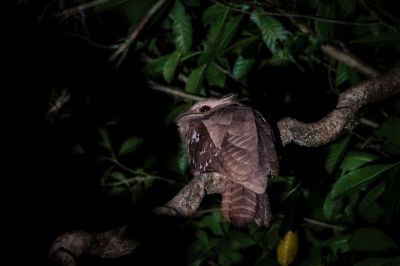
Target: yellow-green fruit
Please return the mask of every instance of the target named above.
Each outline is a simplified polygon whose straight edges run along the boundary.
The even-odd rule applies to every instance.
[[[297,253],[298,241],[298,237],[297,232],[294,232],[289,230],[285,235],[280,241],[277,250],[277,258],[280,265],[285,266],[286,266],[290,265],[293,261]]]

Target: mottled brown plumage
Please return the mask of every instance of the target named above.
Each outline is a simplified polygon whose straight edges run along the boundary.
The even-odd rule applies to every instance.
[[[250,107],[242,105],[234,100],[234,96],[231,95],[220,99],[210,99],[198,102],[187,111],[179,116],[176,120],[182,138],[187,144],[190,161],[190,168],[193,175],[198,176],[212,173],[224,176],[225,184],[222,194],[221,212],[233,224],[239,227],[244,226],[253,221],[262,226],[269,226],[271,215],[267,193],[268,176],[278,175],[279,167],[271,128],[261,115]]]

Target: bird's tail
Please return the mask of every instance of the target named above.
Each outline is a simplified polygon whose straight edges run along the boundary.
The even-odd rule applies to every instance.
[[[235,226],[238,227],[243,227],[253,221],[254,221],[260,226],[268,226],[270,223],[272,218],[267,193],[265,192],[262,194],[258,194],[246,188],[242,185],[231,181],[227,181],[222,196],[222,200],[221,209],[223,216]]]

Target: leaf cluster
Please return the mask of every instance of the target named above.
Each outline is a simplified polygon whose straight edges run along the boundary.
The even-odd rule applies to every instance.
[[[324,54],[319,47],[326,42],[349,50],[382,71],[393,66],[400,57],[400,25],[388,1],[327,0],[281,1],[221,1],[173,0],[164,5],[140,33],[140,37],[129,48],[144,59],[140,70],[145,77],[185,93],[206,96],[216,96],[236,92],[251,104],[255,102],[261,111],[272,110],[264,105],[273,101],[273,117],[280,117],[287,114],[311,120],[332,107],[324,102],[333,99],[342,91],[366,78],[355,69]],[[206,211],[219,203],[218,199],[203,204],[199,214],[185,225],[193,234],[187,249],[181,256],[185,256],[186,265],[278,265],[276,250],[279,242],[289,230],[298,232],[299,248],[293,265],[400,265],[399,223],[400,197],[400,100],[395,97],[382,105],[376,104],[360,112],[360,124],[351,132],[330,145],[316,149],[318,160],[312,161],[315,157],[308,157],[312,152],[306,149],[296,150],[295,156],[282,151],[282,174],[269,181],[269,188],[274,221],[268,231],[254,226],[241,230],[231,227],[217,211]],[[186,181],[190,179],[185,146],[177,141],[165,168],[155,168],[151,162],[159,155],[142,152],[148,143],[134,133],[126,139],[115,140],[104,127],[99,129],[100,144],[103,148],[99,164],[104,170],[98,182],[112,195],[129,195],[134,202],[140,203],[140,195],[147,193],[156,182],[176,183],[176,175]],[[156,1],[122,0],[109,0],[86,12],[100,20],[111,13],[127,21],[130,27],[136,28]],[[167,129],[178,114],[187,109],[193,102],[189,100],[174,98],[166,113],[159,111]],[[128,160],[132,154],[149,156],[143,166]],[[299,105],[299,101],[307,112],[291,107]],[[305,76],[307,81],[297,85],[300,76]],[[127,36],[113,41],[119,46]],[[86,1],[74,1],[70,6]],[[138,102],[146,99],[132,99]]]

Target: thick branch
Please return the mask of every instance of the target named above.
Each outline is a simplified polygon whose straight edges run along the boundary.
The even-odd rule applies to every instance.
[[[336,108],[319,121],[312,123],[304,123],[292,118],[285,118],[278,122],[278,126],[283,146],[293,142],[301,146],[315,147],[331,142],[345,130],[353,127],[355,118],[359,108],[368,103],[380,100],[400,92],[400,66],[393,69],[385,74],[379,76],[379,72],[352,55],[329,45],[325,45],[321,47],[325,53],[349,66],[354,68],[367,76],[376,78],[353,87],[340,94]],[[105,258],[119,257],[130,253],[137,247],[138,243],[125,237],[126,226],[118,229],[105,232],[93,234],[81,231],[73,231],[65,233],[56,239],[51,248],[49,254],[49,259],[58,264],[71,266],[76,265],[75,258],[85,254]],[[205,174],[193,179],[171,200],[163,206],[155,209],[155,213],[164,215],[189,217],[195,213],[206,194],[221,193],[224,186],[224,177]],[[119,57],[119,63],[124,59],[130,46],[134,42],[153,16],[157,13],[168,0],[159,0],[142,19],[136,29],[128,36],[126,40],[112,56],[111,61]],[[149,81],[150,88],[175,96],[196,101],[203,100],[204,98],[166,87]],[[67,16],[91,7],[97,4],[105,3],[110,0],[99,0],[71,9],[64,10],[60,15]]]
[[[49,260],[57,265],[68,266],[75,266],[76,264],[75,259],[80,256],[86,254],[97,257],[104,258],[114,258],[126,255],[132,252],[138,245],[138,243],[125,237],[127,226],[122,226],[124,227],[100,233],[90,233],[82,231],[70,231],[58,237],[52,245],[49,252]]]
[[[368,103],[380,100],[400,92],[400,66],[376,78],[353,87],[340,94],[336,108],[319,121],[312,123],[304,123],[291,118],[285,118],[278,122],[278,127],[283,146],[293,142],[301,146],[314,147],[326,144],[332,141],[347,129],[352,129],[356,115],[360,107]],[[155,212],[163,215],[188,217],[194,214],[206,194],[220,193],[223,186],[223,178],[219,177],[215,179],[210,176],[204,175],[199,177],[195,177],[192,181],[179,191],[175,197],[163,206],[156,209]]]
[[[286,145],[292,142],[302,146],[315,147],[326,144],[332,141],[346,129],[352,129],[356,115],[360,107],[368,103],[374,102],[392,96],[400,91],[400,66],[397,66],[388,72],[374,79],[362,83],[347,90],[339,95],[338,103],[335,109],[319,121],[312,123],[304,123],[292,118],[285,118],[279,121],[278,124],[282,144]]]
[[[192,216],[199,207],[202,200],[206,194],[221,193],[224,186],[224,178],[221,176],[214,176],[207,173],[200,176],[194,178],[183,188],[179,191],[175,197],[163,206],[157,208],[153,211],[159,215],[177,216],[188,217]]]

